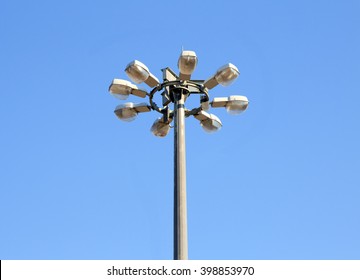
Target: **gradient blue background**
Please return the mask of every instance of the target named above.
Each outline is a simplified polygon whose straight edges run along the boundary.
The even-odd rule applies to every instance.
[[[0,214],[0,259],[172,259],[173,131],[165,138],[156,138],[148,130],[158,115],[154,112],[140,115],[133,123],[120,122],[113,113],[115,106],[121,103],[106,91],[113,78],[127,78],[124,69],[128,62],[137,59],[146,64],[154,74],[161,78],[161,69],[168,66],[177,71],[177,60],[182,48],[196,51],[199,61],[192,78],[206,79],[225,63],[231,62],[239,68],[241,75],[232,86],[213,88],[211,96],[247,95],[251,103],[247,111],[239,116],[230,116],[223,109],[212,110],[223,122],[223,129],[215,134],[206,134],[194,118],[186,119],[187,157],[189,259],[360,259],[360,82],[360,1],[225,1],[29,1],[3,0],[0,5]],[[130,97],[128,101],[139,102],[140,98]]]

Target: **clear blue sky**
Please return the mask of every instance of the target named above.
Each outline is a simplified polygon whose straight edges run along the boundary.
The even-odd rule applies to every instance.
[[[186,122],[189,241],[189,259],[360,259],[360,21],[360,1],[158,1],[29,1],[3,0],[0,6],[0,129],[0,259],[172,259],[173,131],[165,138],[155,138],[148,130],[158,115],[154,112],[140,115],[133,123],[120,122],[112,111],[121,102],[110,95],[107,90],[112,78],[127,78],[124,69],[128,62],[137,59],[146,64],[154,74],[161,78],[161,69],[168,66],[177,71],[177,60],[182,48],[196,51],[199,60],[193,79],[206,79],[225,63],[231,62],[239,68],[241,75],[231,87],[218,87],[211,91],[211,96],[247,95],[251,103],[244,115],[230,116],[222,109],[210,110],[223,121],[223,129],[215,134],[204,133],[196,119],[190,118]],[[144,101],[132,96],[129,101]]]

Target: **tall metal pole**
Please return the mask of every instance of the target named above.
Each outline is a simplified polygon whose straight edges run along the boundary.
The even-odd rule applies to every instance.
[[[186,96],[181,89],[181,91],[173,94],[175,98],[174,111],[174,188],[174,260],[188,260],[187,220],[186,191],[186,163],[185,140],[185,111],[184,104]]]

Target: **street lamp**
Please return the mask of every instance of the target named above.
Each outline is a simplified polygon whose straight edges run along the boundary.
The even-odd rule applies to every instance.
[[[194,115],[195,118],[199,120],[202,127],[205,131],[210,133],[218,131],[222,126],[222,124],[219,118],[216,116],[203,111],[200,111],[198,114]]]
[[[215,74],[212,77],[205,81],[204,86],[209,89],[211,89],[219,84],[224,85],[222,86],[227,86],[234,82],[234,81],[240,74],[240,73],[236,66],[230,63],[227,64],[219,68]]]
[[[143,103],[135,104],[131,102],[123,104],[121,104],[116,107],[114,111],[114,112],[119,119],[128,122],[133,121],[136,117],[138,113],[144,112],[148,112],[152,109],[151,108],[147,103]]]
[[[148,92],[125,80],[119,79],[114,79],[109,88],[111,94],[121,99],[125,99],[132,95],[144,98],[149,97],[149,104],[128,102],[117,106],[114,112],[120,120],[128,122],[134,120],[139,113],[157,111],[161,116],[157,118],[151,127],[151,131],[155,136],[164,137],[169,133],[172,121],[174,129],[174,259],[183,260],[188,258],[187,223],[186,188],[185,118],[192,116],[197,119],[204,130],[211,133],[219,130],[222,126],[220,119],[213,114],[206,112],[211,108],[225,107],[230,114],[238,114],[246,110],[248,106],[248,99],[244,96],[217,97],[210,102],[208,91],[219,84],[226,86],[231,84],[240,74],[239,70],[233,64],[229,63],[219,68],[213,76],[206,80],[190,80],[191,76],[197,65],[198,60],[194,51],[182,51],[178,60],[179,76],[169,68],[162,69],[163,79],[162,83],[151,73],[146,65],[139,61],[135,60],[129,63],[126,67],[125,72],[134,83],[144,83],[153,88]],[[185,100],[192,95],[200,95],[200,106],[190,109],[185,107]],[[162,97],[162,106],[157,105],[154,101],[154,97],[159,92]]]
[[[195,70],[197,63],[197,57],[194,51],[182,51],[178,61],[178,67],[180,71],[180,76],[178,77],[182,80],[189,80],[193,71]]]
[[[136,86],[125,80],[119,79],[114,79],[111,84],[109,88],[109,92],[114,96],[122,100],[123,100],[127,99],[130,94],[132,94],[142,98],[146,97],[147,93],[145,90],[140,89]]]
[[[218,98],[214,98],[214,99],[211,103],[212,108],[221,107],[225,107],[229,114],[234,115],[240,114],[246,110],[249,102],[248,101],[247,97],[243,96],[229,96],[231,97],[226,98],[228,97],[223,98],[223,97]]]
[[[151,128],[151,132],[156,136],[161,137],[165,137],[168,133],[170,129],[170,123],[168,123],[163,119],[165,118],[161,117],[157,119],[156,119]]]
[[[128,64],[125,70],[126,73],[132,81],[136,83],[140,83],[145,82],[148,86],[153,87],[154,87],[159,84],[159,80],[154,76],[144,64],[139,61],[135,60]]]

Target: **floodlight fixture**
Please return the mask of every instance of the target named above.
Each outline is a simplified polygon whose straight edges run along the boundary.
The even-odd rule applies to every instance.
[[[210,114],[204,111],[200,111],[198,114],[194,115],[195,118],[199,120],[202,127],[206,132],[211,133],[218,131],[222,126],[222,124],[220,120],[216,115],[212,114]]]
[[[125,71],[129,78],[134,82],[139,84],[140,83],[145,82],[148,86],[153,87],[157,86],[160,83],[158,79],[151,73],[146,65],[141,62],[137,60],[135,60],[131,62],[126,66]]]
[[[232,96],[228,97],[224,97],[214,98],[212,102],[211,103],[212,108],[225,107],[228,113],[232,115],[236,115],[241,113],[245,111],[247,109],[249,101],[248,100],[246,96]]]
[[[165,122],[163,117],[158,117],[160,118],[156,119],[152,126],[150,130],[153,134],[154,135],[158,137],[165,137],[168,133],[170,129],[170,124],[169,122]]]
[[[180,80],[189,80],[192,74],[196,67],[197,63],[198,60],[195,52],[193,51],[182,51],[180,56],[178,60],[178,67],[180,71]]]
[[[230,63],[228,63],[218,69],[216,73],[210,78],[204,82],[204,86],[209,89],[211,89],[220,84],[224,86],[227,86],[234,82],[236,78],[240,75],[240,73],[236,66]]]
[[[133,85],[129,82],[125,80],[118,79],[114,79],[109,87],[109,92],[114,96],[122,100],[126,100],[131,93]]]
[[[241,113],[245,111],[247,108],[249,103],[247,97],[243,96],[230,96],[229,99],[228,103],[226,105],[226,109],[228,113],[232,115],[236,115]]]
[[[109,92],[114,96],[119,99],[123,100],[127,99],[130,94],[143,98],[146,97],[147,93],[144,89],[140,89],[135,85],[128,81],[120,79],[114,79],[109,87]]]
[[[114,112],[119,119],[126,122],[130,122],[134,120],[137,116],[138,113],[145,112],[149,112],[151,109],[151,107],[145,103],[141,103],[135,104],[131,102],[130,102],[123,104],[119,105],[115,108]]]

